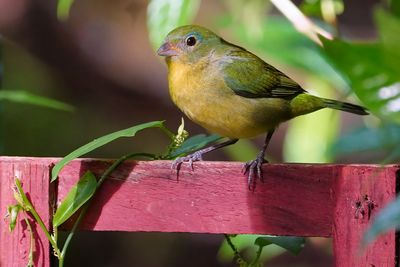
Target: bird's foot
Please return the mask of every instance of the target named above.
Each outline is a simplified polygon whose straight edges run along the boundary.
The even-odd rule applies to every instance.
[[[193,166],[193,162],[200,161],[202,161],[203,160],[202,155],[205,153],[201,150],[200,150],[186,156],[175,159],[171,167],[173,169],[179,171],[181,164],[185,162],[188,162],[190,167],[192,171],[194,170]]]
[[[242,170],[244,174],[247,174],[247,178],[248,186],[249,190],[255,190],[256,183],[257,177],[261,182],[265,181],[263,180],[262,165],[264,163],[268,163],[268,161],[264,159],[264,155],[265,154],[261,153],[257,156],[257,158],[248,162],[243,166],[243,170]]]

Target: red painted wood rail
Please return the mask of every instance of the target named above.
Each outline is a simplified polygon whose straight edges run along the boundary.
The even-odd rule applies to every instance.
[[[395,198],[400,167],[395,165],[338,165],[316,164],[264,164],[265,183],[258,183],[255,193],[247,190],[246,179],[241,173],[242,164],[233,162],[203,162],[195,163],[195,172],[190,171],[187,165],[182,166],[178,180],[175,172],[170,170],[171,161],[138,162],[130,161],[120,166],[102,186],[95,198],[88,214],[81,226],[81,230],[100,231],[143,231],[209,233],[241,233],[308,236],[332,237],[334,241],[335,266],[367,267],[396,266],[398,242],[394,231],[382,236],[364,251],[360,251],[360,241],[369,222],[386,203]],[[0,199],[1,215],[6,214],[6,206],[14,202],[11,188],[15,177],[22,179],[24,191],[28,193],[31,200],[47,225],[51,222],[51,206],[61,201],[71,187],[87,169],[99,174],[109,166],[111,161],[86,159],[75,160],[64,168],[59,177],[58,183],[49,184],[49,175],[53,164],[60,159],[52,158],[34,158],[0,157],[0,176],[1,180]],[[1,222],[0,241],[0,266],[23,266],[27,261],[28,243],[26,227],[21,219],[13,234],[9,234],[6,222]],[[50,266],[50,245],[36,225],[35,266]],[[63,225],[66,230],[70,229],[71,221]]]

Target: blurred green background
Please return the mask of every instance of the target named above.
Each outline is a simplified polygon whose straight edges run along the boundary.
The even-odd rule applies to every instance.
[[[281,126],[273,138],[267,154],[273,162],[291,162],[390,163],[400,159],[400,69],[397,64],[400,60],[400,1],[361,1],[321,0],[293,1],[308,18],[311,28],[302,33],[295,28],[297,18],[284,7],[280,12],[279,4],[287,1],[237,0],[202,1],[130,0],[104,1],[100,0],[62,1],[47,1],[8,0],[0,2],[0,116],[1,120],[0,149],[2,155],[17,156],[61,156],[99,136],[140,123],[155,120],[164,120],[171,130],[179,126],[182,115],[169,99],[164,62],[153,52],[168,31],[177,25],[192,22],[206,26],[230,41],[247,48],[290,76],[313,94],[359,103],[369,108],[373,114],[364,118],[335,111],[323,110],[294,120]],[[66,263],[72,266],[235,266],[223,252],[216,256],[223,236],[172,234],[81,233],[73,243]],[[329,239],[312,238],[308,240],[305,250],[296,258],[278,249],[266,249],[266,266],[333,266]],[[169,140],[157,130],[140,134],[134,139],[122,139],[91,153],[89,157],[115,158],[132,151],[158,153],[163,151]],[[250,141],[244,140],[236,145],[209,155],[208,160],[247,160],[253,158],[264,139],[260,137]],[[314,30],[322,28],[336,38],[332,41],[321,37],[322,48],[318,43]],[[192,135],[205,131],[187,120],[186,127]]]

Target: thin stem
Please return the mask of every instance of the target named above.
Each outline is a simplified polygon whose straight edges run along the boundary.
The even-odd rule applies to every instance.
[[[23,190],[20,182],[19,179],[14,180],[18,190],[18,191],[22,198],[24,206],[24,210],[31,213],[40,227],[43,231],[51,244],[56,253],[56,256],[60,257],[60,251],[57,245],[57,244],[48,231],[43,221],[39,215],[34,208],[32,204],[27,197]]]
[[[294,26],[298,31],[303,33],[316,43],[321,46],[323,45],[317,35],[321,35],[328,39],[332,40],[333,38],[332,34],[315,24],[301,12],[297,6],[293,2],[289,0],[271,0],[271,3],[286,16],[286,17]]]
[[[28,231],[30,235],[30,247],[28,259],[28,263],[27,266],[34,266],[33,261],[33,250],[34,238],[32,228],[30,223],[27,217],[27,215],[25,211],[23,212],[24,216],[24,219],[27,225]]]
[[[175,134],[163,125],[159,127],[161,128],[160,129],[165,133],[166,133],[167,136],[172,140],[174,140],[175,136]]]
[[[237,259],[237,264],[238,262],[241,267],[244,262],[245,264],[245,261],[241,256],[235,245],[234,245],[230,236],[231,235],[225,234],[224,235],[224,236],[228,244],[231,248],[234,254],[234,255]]]
[[[134,153],[123,156],[114,162],[102,175],[97,183],[96,190],[91,199],[90,199],[86,202],[82,208],[82,209],[70,232],[67,237],[62,250],[61,252],[61,256],[59,260],[59,267],[63,267],[65,255],[72,239],[75,234],[77,229],[87,212],[94,195],[101,185],[110,174],[121,164],[125,161],[132,158],[141,156],[143,157],[147,157],[153,159],[155,156],[151,154],[147,153]]]
[[[56,243],[58,243],[58,227],[53,225],[53,235],[52,235],[54,240],[55,240]],[[56,251],[54,249],[54,254],[57,255]]]
[[[264,247],[265,246],[259,246],[258,250],[257,251],[255,259],[254,259],[250,265],[253,266],[258,266],[260,265],[259,260],[261,256],[262,251]]]

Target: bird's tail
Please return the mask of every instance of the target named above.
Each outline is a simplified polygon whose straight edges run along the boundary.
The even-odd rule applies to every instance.
[[[360,115],[367,115],[369,114],[366,108],[365,108],[361,106],[349,103],[343,102],[338,101],[329,99],[322,99],[325,106],[325,107],[343,111],[352,113]]]

